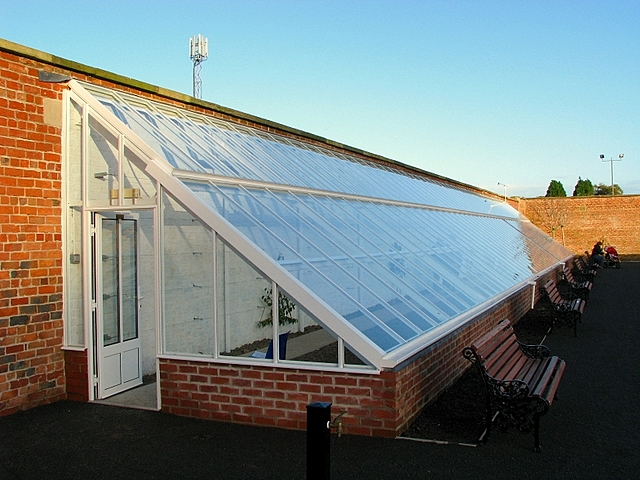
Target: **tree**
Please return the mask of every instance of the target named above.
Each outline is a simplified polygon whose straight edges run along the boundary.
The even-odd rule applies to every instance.
[[[564,229],[569,222],[570,216],[566,206],[567,201],[549,198],[531,202],[531,210],[527,211],[527,215],[533,223],[541,228],[546,229],[555,240],[555,232],[560,229],[563,246],[565,243],[565,234]]]
[[[594,187],[591,181],[588,179],[582,180],[580,176],[573,192],[573,196],[590,196],[594,195]]]
[[[546,197],[567,197],[566,192],[561,182],[556,180],[551,180],[550,184],[547,190]]]
[[[602,183],[600,183],[594,187],[594,195],[612,195],[612,189],[610,185],[606,185]],[[613,194],[619,195],[623,194],[623,191],[618,184],[614,184],[614,190]]]

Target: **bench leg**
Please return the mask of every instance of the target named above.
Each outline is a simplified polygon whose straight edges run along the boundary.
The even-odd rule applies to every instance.
[[[534,451],[539,453],[541,449],[540,445],[539,436],[539,434],[540,414],[536,412],[534,415]]]
[[[486,423],[485,430],[479,439],[479,442],[483,444],[487,442],[490,436],[492,428],[493,421],[496,416],[492,416],[491,399],[487,393],[486,402]]]

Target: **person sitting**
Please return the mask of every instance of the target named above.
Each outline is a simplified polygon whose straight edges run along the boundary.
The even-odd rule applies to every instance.
[[[601,267],[605,266],[604,265],[604,252],[601,240],[594,245],[594,246],[591,253],[591,257],[592,261],[594,261]]]

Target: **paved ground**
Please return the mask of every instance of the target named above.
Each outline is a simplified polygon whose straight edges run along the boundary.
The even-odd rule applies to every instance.
[[[332,437],[331,454],[331,477],[335,479],[484,479],[640,479],[640,346],[640,263],[624,263],[621,270],[600,270],[576,339],[568,328],[556,331],[545,341],[552,351],[568,362],[559,392],[560,398],[542,420],[541,431],[542,452],[532,452],[532,436],[515,432],[494,432],[488,444],[478,447],[418,443],[406,440],[367,438],[354,436]],[[304,479],[306,471],[306,438],[304,432],[249,427],[182,418],[161,413],[90,404],[60,402],[0,419],[0,479],[268,479]]]

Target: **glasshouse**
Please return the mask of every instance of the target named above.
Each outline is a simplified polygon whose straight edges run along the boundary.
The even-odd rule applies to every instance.
[[[572,257],[571,252],[539,230],[500,196],[315,136],[164,90],[163,95],[116,76],[48,61],[32,53],[28,60],[42,62],[37,81],[59,90],[60,132],[62,315],[66,398],[105,402],[144,384],[153,390],[154,408],[181,415],[288,428],[305,428],[305,405],[319,400],[345,411],[344,422],[347,433],[390,436],[400,433],[418,412],[467,367],[461,354],[466,341],[504,318],[518,319],[539,299],[542,279],[555,275],[560,265]]]

